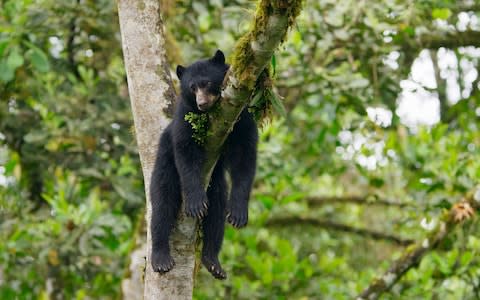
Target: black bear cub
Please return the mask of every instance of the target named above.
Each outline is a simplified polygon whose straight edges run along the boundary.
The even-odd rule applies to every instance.
[[[161,136],[152,178],[150,191],[152,208],[151,230],[152,234],[152,249],[151,262],[154,271],[164,273],[172,269],[175,264],[170,254],[169,237],[174,226],[183,198],[185,202],[185,212],[187,216],[200,218],[203,235],[202,263],[215,278],[226,279],[226,274],[219,263],[218,256],[223,241],[225,220],[237,228],[245,226],[248,220],[248,203],[256,168],[256,149],[258,136],[256,123],[248,110],[244,109],[226,141],[221,155],[214,169],[206,193],[201,180],[201,173],[206,155],[204,148],[192,138],[193,130],[191,124],[185,120],[185,114],[206,114],[221,96],[221,89],[224,78],[229,67],[225,62],[224,54],[218,49],[212,58],[198,61],[187,67],[178,66],[176,71],[181,84],[181,92],[173,119]],[[225,177],[225,170],[229,171],[231,179],[231,189],[229,193]]]

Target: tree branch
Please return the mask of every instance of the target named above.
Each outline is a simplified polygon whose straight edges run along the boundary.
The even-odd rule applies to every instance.
[[[220,149],[241,112],[250,100],[257,78],[269,63],[274,52],[279,45],[285,38],[289,27],[293,25],[296,18],[301,10],[303,0],[259,0],[254,20],[250,30],[241,38],[235,47],[231,63],[232,72],[228,72],[226,86],[222,94],[222,100],[218,106],[210,115],[210,120],[218,120],[210,123],[209,136],[206,141],[206,151],[209,155],[204,167],[204,184],[208,185],[209,179],[220,153]]]
[[[334,196],[314,196],[306,198],[308,205],[313,207],[317,207],[329,204],[337,204],[350,203],[362,205],[376,205],[391,206],[400,207],[400,208],[409,206],[409,204],[397,201],[394,201],[386,199],[381,199],[374,195],[370,196],[357,196],[351,195],[353,196],[342,196],[338,197]]]
[[[454,31],[448,32],[445,31],[431,32],[422,35],[417,38],[419,48],[436,49],[443,47],[450,49],[461,47],[470,46],[480,47],[480,31],[467,30],[462,32],[458,31]]]
[[[296,217],[283,217],[281,218],[277,218],[271,219],[266,222],[266,226],[277,227],[281,227],[299,225],[306,225],[320,227],[324,228],[343,232],[356,234],[377,240],[383,240],[391,242],[403,246],[411,245],[414,241],[407,239],[403,239],[397,236],[381,232],[360,228],[358,228],[347,225],[326,220],[320,220],[312,218]]]
[[[68,27],[69,31],[66,48],[67,54],[67,58],[68,64],[76,78],[80,78],[80,76],[75,59],[75,39],[77,32],[77,28],[76,23],[78,15],[77,11],[80,0],[77,0],[76,3],[77,6],[74,11],[74,15],[71,19]]]
[[[468,194],[448,211],[443,214],[436,223],[435,228],[428,233],[426,237],[414,245],[408,247],[400,258],[393,262],[387,271],[381,276],[374,279],[370,285],[356,298],[357,300],[368,299],[377,299],[385,292],[391,289],[394,284],[413,267],[419,264],[425,254],[434,249],[451,233],[456,226],[463,223],[463,221],[472,217],[475,212],[474,209],[478,210],[480,207],[480,186],[476,189]]]

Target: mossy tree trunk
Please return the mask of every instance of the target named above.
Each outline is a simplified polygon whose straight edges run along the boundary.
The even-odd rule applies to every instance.
[[[171,239],[172,245],[172,255],[176,263],[175,268],[163,276],[153,272],[149,261],[151,246],[151,239],[149,227],[151,212],[149,200],[149,187],[159,136],[168,123],[167,113],[175,97],[173,90],[168,66],[165,55],[165,36],[157,0],[118,0],[118,6],[124,56],[137,140],[144,178],[147,201],[147,261],[145,271],[144,299],[192,299],[195,270],[196,221],[181,214]],[[289,28],[301,10],[302,0],[260,0],[251,29],[240,41],[234,53],[232,65],[219,109],[216,109],[211,121],[209,130],[211,134],[205,141],[208,155],[203,174],[203,182],[207,185],[212,171],[220,152],[221,147],[240,113],[247,104],[253,91],[256,79],[269,63],[274,51],[284,39]]]

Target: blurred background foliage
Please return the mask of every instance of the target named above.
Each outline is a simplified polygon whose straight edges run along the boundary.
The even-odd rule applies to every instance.
[[[305,7],[289,37],[272,60],[275,90],[283,99],[287,117],[274,113],[262,123],[257,176],[251,203],[249,227],[240,231],[228,227],[221,257],[230,279],[216,282],[203,269],[199,272],[194,299],[351,299],[407,248],[408,243],[423,237],[435,223],[436,217],[477,185],[480,178],[480,98],[478,69],[480,53],[480,5],[477,1],[429,0],[418,1],[306,0]],[[143,220],[144,190],[131,119],[115,1],[1,0],[0,7],[0,299],[112,299],[121,298],[121,280],[126,277],[130,254]],[[181,1],[162,1],[162,9],[167,25],[168,52],[172,67],[211,55],[219,47],[229,55],[240,36],[248,29],[256,1],[233,0]],[[480,243],[478,217],[459,227],[386,294],[383,299],[480,299]]]

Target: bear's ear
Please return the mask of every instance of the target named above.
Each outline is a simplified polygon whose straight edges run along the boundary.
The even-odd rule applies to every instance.
[[[219,64],[224,64],[225,62],[225,58],[224,54],[221,50],[217,50],[215,54],[211,59],[212,62]]]
[[[178,79],[182,79],[181,78],[185,70],[185,67],[184,67],[180,65],[178,65],[176,69],[176,72]]]

